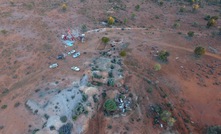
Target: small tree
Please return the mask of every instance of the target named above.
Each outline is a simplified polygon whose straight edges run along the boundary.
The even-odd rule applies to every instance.
[[[197,56],[201,56],[201,55],[205,54],[206,50],[206,49],[200,46],[199,46],[195,48],[194,52]]]
[[[63,3],[62,6],[61,6],[63,11],[66,11],[67,9],[67,4]]]
[[[140,9],[140,5],[136,5],[135,8],[136,11],[139,11]]]
[[[186,7],[184,6],[182,6],[179,11],[180,12],[185,12],[186,11]]]
[[[190,31],[187,33],[189,37],[193,37],[194,36],[194,32],[192,31]]]
[[[207,130],[206,134],[220,134],[221,132],[221,126],[209,126],[207,129]]]
[[[161,70],[161,65],[157,63],[157,64],[154,65],[154,70],[157,71]]]
[[[67,117],[65,116],[61,116],[60,119],[62,123],[65,123],[67,121]]]
[[[114,18],[110,16],[108,19],[108,23],[109,25],[113,25],[115,21],[115,19]]]
[[[108,87],[109,86],[112,86],[113,87],[115,83],[113,78],[109,78],[107,82]]]
[[[81,27],[81,32],[84,33],[87,31],[87,27],[84,23]]]
[[[10,0],[10,3],[13,7],[15,3],[14,4],[14,0]]]
[[[207,25],[208,28],[212,26],[215,26],[217,23],[218,16],[214,16],[212,17],[208,20]]]
[[[172,115],[170,111],[164,110],[166,111],[163,111],[160,115],[162,121],[166,122],[169,126],[173,126],[175,122],[175,119],[172,117],[170,116]]]
[[[102,37],[102,39],[101,39],[104,44],[106,44],[111,40],[107,37]]]
[[[194,4],[192,8],[194,12],[195,11],[199,8],[199,5],[198,4]]]
[[[163,50],[159,52],[158,58],[163,61],[167,61],[169,59],[167,59],[170,54],[168,54],[170,53],[165,50]]]
[[[123,57],[127,56],[126,55],[126,51],[124,50],[120,52],[120,56]]]
[[[171,116],[172,115],[170,111],[164,110],[161,114],[160,116],[162,121],[167,122],[168,120]]]
[[[173,24],[173,28],[175,28],[175,29],[179,27],[180,27],[180,23],[177,22]]]
[[[105,110],[109,111],[112,112],[110,111],[115,111],[117,108],[116,102],[112,99],[109,99],[105,101],[104,106]]]
[[[161,6],[165,3],[162,1],[160,1],[159,4]]]
[[[129,21],[128,20],[126,17],[124,20],[124,24],[125,24]]]
[[[134,20],[135,20],[136,16],[136,14],[134,13],[131,14],[131,19]]]
[[[174,118],[170,117],[167,121],[167,124],[172,127],[176,121]]]

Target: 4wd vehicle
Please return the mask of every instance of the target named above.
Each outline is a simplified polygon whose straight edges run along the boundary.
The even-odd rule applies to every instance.
[[[80,71],[80,68],[79,68],[75,66],[71,67],[71,69],[75,71]]]
[[[76,51],[74,50],[72,50],[68,52],[68,55],[74,54]]]
[[[50,68],[54,68],[58,67],[58,64],[56,63],[52,64],[48,67]]]
[[[76,58],[80,56],[80,52],[76,52],[73,56],[73,58]]]
[[[58,60],[64,59],[64,55],[63,54],[59,54],[57,57],[57,61]]]

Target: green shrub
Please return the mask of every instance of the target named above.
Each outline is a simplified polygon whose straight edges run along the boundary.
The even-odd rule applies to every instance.
[[[98,73],[93,73],[93,77],[99,79],[103,78],[101,77],[103,76],[96,74]]]
[[[32,134],[36,134],[40,129],[34,129],[32,132]]]
[[[94,103],[97,103],[98,101],[97,95],[95,94],[94,93],[93,98]]]
[[[86,102],[88,98],[88,97],[89,96],[84,93],[82,93],[82,98],[83,102]]]
[[[18,107],[20,104],[20,102],[16,102],[14,105],[14,107]]]
[[[165,50],[163,50],[159,52],[158,58],[162,61],[167,61],[169,59],[167,59],[170,54],[168,54],[170,53]]]
[[[135,8],[136,11],[139,11],[140,9],[140,5],[136,5]]]
[[[60,119],[62,123],[65,123],[67,121],[67,117],[65,116],[61,116]]]
[[[194,36],[194,32],[192,31],[190,31],[187,33],[189,37],[193,37]]]
[[[49,115],[45,114],[44,115],[45,119],[48,120],[49,119]]]
[[[81,27],[81,32],[84,33],[87,31],[87,27],[84,23]]]
[[[104,44],[106,44],[111,40],[107,37],[102,37],[102,39],[101,39]]]
[[[194,27],[199,27],[199,23],[197,22],[193,22],[192,25]]]
[[[112,64],[110,68],[113,69],[116,67]]]
[[[131,19],[134,20],[136,16],[133,12],[131,15]]]
[[[126,55],[126,51],[124,50],[120,52],[120,56],[123,57],[127,56]]]
[[[207,128],[206,134],[221,134],[221,126],[211,126]]]
[[[13,0],[10,0],[10,3],[13,7],[15,4]]]
[[[77,115],[73,115],[75,116],[72,116],[72,120],[75,121],[76,121],[78,116]]]
[[[161,120],[165,122],[167,122],[167,121],[171,116],[172,115],[171,112],[170,112],[166,110],[165,110],[161,113],[160,117],[161,115]]]
[[[108,125],[107,129],[108,127],[108,129],[112,129],[112,125]]]
[[[107,95],[106,92],[102,92],[102,98],[105,99]]]
[[[113,78],[113,73],[114,72],[110,71],[108,73],[109,78]]]
[[[165,3],[162,1],[160,1],[159,4],[161,6]]]
[[[114,84],[114,79],[113,78],[109,78],[107,82],[108,87],[109,86],[112,86],[113,87],[115,83]]]
[[[84,111],[84,114],[87,115],[88,115],[89,112],[88,111]]]
[[[167,120],[167,124],[172,127],[174,124],[176,120],[174,118],[171,117]]]
[[[186,10],[186,8],[184,6],[180,8],[179,12],[185,12]]]
[[[210,17],[210,18],[207,23],[207,28],[212,27],[210,26],[215,26],[217,23],[218,16],[214,16]]]
[[[124,20],[124,24],[127,24],[128,20],[126,17]]]
[[[152,93],[153,89],[154,88],[150,87],[145,90],[149,93]]]
[[[194,52],[197,56],[201,56],[201,55],[205,54],[206,50],[206,49],[200,46],[199,46],[195,48]]]
[[[161,70],[161,65],[159,64],[155,64],[154,66],[154,70],[157,71]]]
[[[107,21],[108,21],[109,26],[110,25],[114,24],[115,20],[114,18],[110,16]]]
[[[172,113],[166,110],[164,110],[160,115],[162,121],[167,122],[167,123],[169,126],[173,126],[175,122],[175,119],[170,116],[173,114],[170,114]]]
[[[78,105],[74,110],[75,115],[79,115],[83,113],[85,110],[84,106],[82,105],[84,104],[79,103]]]
[[[175,28],[175,29],[179,27],[180,27],[180,23],[177,22],[173,24],[173,28]]]
[[[4,105],[0,108],[2,109],[6,109],[7,107],[7,105]]]
[[[208,20],[207,21],[212,17],[210,15],[206,15],[204,18],[204,20]]]
[[[61,6],[62,10],[65,11],[67,10],[67,4],[63,3]]]
[[[9,32],[6,30],[1,30],[1,33],[5,35],[6,34]]]
[[[104,106],[105,110],[110,111],[115,111],[117,108],[116,102],[112,99],[109,99],[105,101]]]

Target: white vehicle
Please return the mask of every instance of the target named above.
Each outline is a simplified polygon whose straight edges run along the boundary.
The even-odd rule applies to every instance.
[[[72,50],[68,52],[68,55],[74,54],[76,51],[74,50]]]
[[[76,58],[80,56],[80,52],[78,52],[74,54],[73,57],[74,58]]]
[[[50,68],[54,68],[58,67],[58,64],[56,63],[52,64],[48,67]]]
[[[71,69],[75,71],[80,71],[80,68],[79,68],[75,66],[71,67]]]

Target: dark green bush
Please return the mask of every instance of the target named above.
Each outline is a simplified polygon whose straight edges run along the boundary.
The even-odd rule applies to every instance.
[[[101,77],[103,76],[96,74],[98,73],[93,73],[93,77],[99,79],[103,78]]]
[[[102,98],[105,99],[107,95],[106,92],[103,92],[102,94]]]
[[[5,109],[7,108],[7,105],[4,105],[0,108]]]
[[[107,37],[102,37],[102,39],[101,39],[104,44],[106,44],[111,40]]]
[[[187,33],[189,37],[193,37],[194,36],[194,32],[192,31],[190,31]]]
[[[197,56],[201,56],[201,55],[205,54],[206,50],[206,49],[200,46],[199,46],[195,48],[194,52]]]
[[[110,71],[108,73],[109,78],[113,78],[113,73],[114,72]]]
[[[76,121],[78,116],[77,115],[73,115],[75,116],[72,116],[72,120],[75,121]]]
[[[88,97],[89,96],[84,93],[82,93],[82,99],[85,103],[87,101]]]
[[[105,101],[104,106],[105,110],[110,111],[115,111],[117,108],[116,102],[112,99],[109,99]]]
[[[140,9],[140,5],[136,5],[135,8],[136,11],[139,11]]]
[[[94,93],[93,98],[94,103],[97,103],[98,101],[97,95],[95,94]]]
[[[169,59],[167,59],[170,54],[168,54],[170,53],[165,50],[163,50],[159,52],[158,58],[162,61],[167,61]]]
[[[114,79],[110,78],[109,80],[108,78],[107,84],[108,86],[112,86],[113,87],[115,83],[114,84]]]
[[[124,50],[120,52],[120,56],[123,57],[127,56],[126,55],[126,50],[125,52]]]
[[[207,128],[207,130],[206,134],[221,134],[221,126],[211,126]]]
[[[61,116],[60,119],[62,123],[65,123],[67,121],[67,117],[65,116]]]

